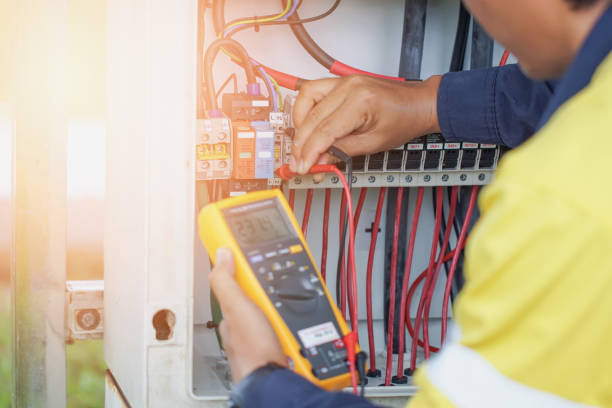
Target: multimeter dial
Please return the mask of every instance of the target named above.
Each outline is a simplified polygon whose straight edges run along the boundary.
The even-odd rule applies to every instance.
[[[277,199],[273,198],[254,203],[224,209],[224,216],[253,272],[268,297],[300,345],[302,356],[310,361],[315,376],[321,380],[337,376],[348,372],[347,353],[342,340],[342,333],[318,275],[294,228],[283,212],[279,210]]]

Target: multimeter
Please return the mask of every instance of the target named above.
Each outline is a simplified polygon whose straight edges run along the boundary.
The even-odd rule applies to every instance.
[[[209,204],[202,209],[198,217],[199,235],[214,263],[217,248],[226,246],[235,254],[235,277],[240,286],[265,314],[275,331],[294,371],[318,385],[329,390],[342,388],[351,384],[351,377],[346,346],[343,339],[349,332],[348,326],[332,299],[314,262],[298,223],[280,190],[275,189],[254,192]]]

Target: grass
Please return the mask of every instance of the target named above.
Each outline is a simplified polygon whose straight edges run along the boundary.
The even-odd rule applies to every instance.
[[[95,408],[104,406],[104,376],[105,364],[103,360],[103,343],[100,339],[92,341],[82,341],[66,346],[67,356],[67,406],[76,408],[85,407]],[[11,354],[10,343],[11,339],[10,304],[10,291],[7,285],[0,283],[0,407],[10,407],[11,361]]]

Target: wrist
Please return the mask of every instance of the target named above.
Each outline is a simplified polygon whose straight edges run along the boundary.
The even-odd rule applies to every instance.
[[[438,93],[442,77],[441,75],[436,75],[430,77],[423,82],[424,91],[426,100],[429,101],[428,107],[429,111],[427,114],[428,119],[426,133],[428,134],[441,132],[438,117],[437,105],[438,103]]]

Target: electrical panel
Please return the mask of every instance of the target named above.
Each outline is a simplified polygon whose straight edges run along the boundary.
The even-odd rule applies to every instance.
[[[260,190],[278,188],[284,192],[304,230],[315,261],[325,273],[330,294],[342,293],[343,277],[336,286],[336,273],[342,274],[340,247],[346,203],[342,193],[342,179],[333,173],[315,179],[309,175],[283,180],[274,173],[290,159],[295,124],[291,114],[296,92],[283,87],[298,87],[301,78],[312,79],[335,75],[304,52],[289,25],[226,28],[246,50],[261,92],[244,76],[236,50],[229,47],[219,50],[211,86],[206,84],[203,55],[217,38],[210,1],[150,2],[143,0],[108,0],[108,27],[109,106],[105,264],[104,324],[105,358],[111,375],[106,399],[116,394],[133,406],[224,407],[232,383],[229,367],[215,330],[219,317],[207,280],[211,265],[195,229],[197,210],[210,201]],[[396,213],[401,235],[409,229],[417,207],[421,210],[414,243],[414,259],[407,284],[415,289],[407,306],[408,321],[415,322],[422,288],[421,272],[428,269],[431,244],[439,238],[433,225],[440,213],[449,214],[452,194],[457,193],[457,213],[466,216],[465,206],[472,191],[491,182],[504,148],[493,145],[445,140],[441,135],[425,135],[397,148],[352,158],[352,198],[355,209],[355,248],[359,339],[361,348],[372,355],[383,375],[369,377],[364,395],[380,405],[403,406],[416,390],[409,375],[391,381],[395,386],[379,386],[388,382],[384,373],[389,349],[394,376],[399,366],[397,331],[393,337],[394,347],[388,345],[390,266]],[[394,76],[400,65],[405,6],[404,1],[390,0],[383,6],[378,2],[345,2],[334,12],[314,25],[305,25],[326,51],[345,59],[364,70]],[[456,19],[459,2],[428,2],[420,78],[447,71],[454,41],[448,29]],[[226,1],[226,24],[246,17],[279,14],[279,1]],[[429,328],[432,346],[439,347],[445,279],[443,270],[432,292]],[[301,18],[315,16],[331,6],[325,0],[294,4]],[[406,331],[403,364],[408,369],[412,339]],[[236,75],[237,88],[219,92],[227,76]],[[266,75],[280,70],[301,76],[296,80],[278,75],[267,83]],[[408,246],[404,237],[395,249],[402,259]],[[456,247],[459,234],[452,232],[448,245],[450,250]],[[441,190],[444,194],[440,212],[435,205]],[[214,99],[217,106],[211,110],[203,99]],[[339,170],[348,177],[348,168],[338,162]],[[419,347],[417,364],[426,358]],[[397,267],[397,285],[404,273]],[[366,286],[373,296],[368,306]],[[372,332],[374,348],[367,343]],[[503,50],[495,47],[496,58]],[[460,229],[465,219],[457,219]],[[371,308],[371,322],[366,318]]]

